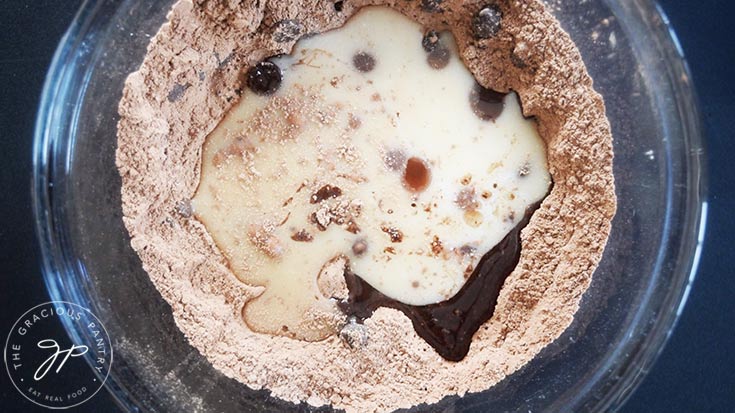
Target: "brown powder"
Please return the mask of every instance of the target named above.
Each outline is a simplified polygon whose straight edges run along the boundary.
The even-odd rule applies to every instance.
[[[445,0],[438,9],[427,10],[419,0],[357,0],[342,2],[338,12],[331,2],[320,0],[269,1],[180,0],[152,42],[142,67],[128,78],[119,111],[117,164],[121,174],[124,220],[143,265],[163,297],[171,304],[177,324],[192,344],[219,370],[254,389],[267,388],[277,397],[294,402],[304,400],[313,405],[329,404],[348,411],[382,411],[437,401],[446,396],[484,390],[520,368],[568,327],[601,257],[616,207],[612,171],[612,141],[602,99],[595,91],[575,45],[538,0],[498,2],[503,16],[500,30],[491,38],[477,41],[472,38],[471,19],[485,3],[474,0]],[[227,266],[226,252],[218,249],[202,224],[186,208],[198,185],[202,143],[240,96],[247,67],[268,56],[289,52],[297,37],[338,27],[362,5],[387,4],[433,30],[451,30],[456,37],[463,60],[482,85],[500,91],[517,90],[526,116],[536,116],[539,132],[547,144],[549,167],[555,186],[522,234],[523,249],[519,264],[504,285],[493,318],[477,332],[468,355],[462,362],[446,362],[415,334],[409,320],[400,312],[381,308],[361,327],[350,326],[348,345],[336,335],[318,343],[252,333],[240,316],[244,303],[262,293],[262,287],[241,284]],[[325,294],[334,290],[324,283]]]

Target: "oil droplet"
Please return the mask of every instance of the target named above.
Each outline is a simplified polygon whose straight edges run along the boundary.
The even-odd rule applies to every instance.
[[[483,214],[476,210],[472,210],[464,212],[464,219],[467,225],[471,227],[476,228],[480,226],[483,222],[484,219]]]

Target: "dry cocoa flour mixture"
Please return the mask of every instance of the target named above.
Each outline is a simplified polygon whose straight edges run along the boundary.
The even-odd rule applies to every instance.
[[[117,165],[121,174],[124,220],[134,248],[157,289],[171,306],[175,320],[190,342],[220,371],[254,389],[266,388],[281,399],[362,412],[395,410],[489,388],[524,365],[569,326],[605,247],[616,205],[612,167],[612,138],[601,95],[597,94],[576,47],[540,1],[410,0],[295,0],[291,1],[179,0],[149,47],[143,64],[127,80],[119,110]],[[242,317],[245,304],[263,294],[264,287],[241,282],[203,224],[195,215],[191,202],[200,182],[204,141],[244,94],[248,69],[268,57],[289,53],[299,38],[339,28],[364,5],[389,6],[428,29],[452,31],[462,60],[480,84],[500,92],[516,91],[521,100],[524,115],[536,119],[538,131],[544,142],[553,187],[520,234],[522,249],[518,264],[505,281],[492,317],[474,334],[469,352],[461,361],[447,361],[416,333],[408,317],[396,309],[378,308],[364,323],[365,336],[332,334],[323,340],[309,341],[253,331]]]

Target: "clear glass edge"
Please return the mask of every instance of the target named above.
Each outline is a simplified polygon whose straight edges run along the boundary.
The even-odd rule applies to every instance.
[[[677,107],[685,144],[686,186],[694,190],[687,192],[685,203],[684,237],[679,248],[685,255],[679,254],[673,279],[681,287],[673,290],[668,296],[656,321],[646,335],[645,344],[639,347],[644,349],[630,357],[626,368],[622,370],[621,377],[606,398],[598,402],[599,411],[616,411],[629,399],[633,392],[640,384],[663,351],[676,325],[687,300],[697,273],[702,251],[706,226],[708,206],[707,197],[707,167],[705,142],[702,138],[702,118],[699,109],[699,99],[692,83],[692,74],[679,40],[665,12],[658,2],[644,0],[652,12],[659,16],[662,23],[655,34],[662,40],[663,51],[669,61],[677,63],[668,67],[668,75],[674,88],[675,94],[679,99]],[[672,81],[683,74],[687,78],[686,82]],[[669,240],[665,240],[662,245],[670,244]]]
[[[86,37],[98,10],[106,0],[85,0],[77,12],[70,26],[60,40],[53,57],[45,78],[35,124],[32,151],[31,195],[36,234],[41,252],[41,263],[43,278],[52,301],[69,301],[91,310],[93,306],[86,298],[75,293],[81,289],[76,280],[67,277],[76,273],[67,267],[67,263],[63,240],[58,239],[56,234],[64,232],[54,230],[61,225],[53,216],[58,208],[53,204],[53,192],[58,190],[51,180],[56,157],[57,143],[60,135],[73,132],[73,129],[61,131],[62,128],[55,129],[51,127],[55,118],[59,115],[54,104],[60,97],[69,93],[68,88],[63,89],[80,65],[78,51],[82,41]],[[123,411],[139,412],[138,406],[120,384],[113,369],[110,370],[104,387]],[[79,343],[82,338],[69,320],[61,319],[64,329],[71,340]],[[88,353],[83,357],[101,381],[105,379],[92,368],[94,361]],[[81,98],[84,93],[79,93],[77,97]],[[75,284],[74,288],[67,284]]]

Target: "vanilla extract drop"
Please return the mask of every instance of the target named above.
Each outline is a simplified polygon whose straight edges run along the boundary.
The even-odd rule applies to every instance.
[[[420,192],[427,188],[431,179],[431,173],[428,166],[426,164],[422,159],[415,157],[407,159],[403,179],[404,183],[408,189],[414,192]]]

